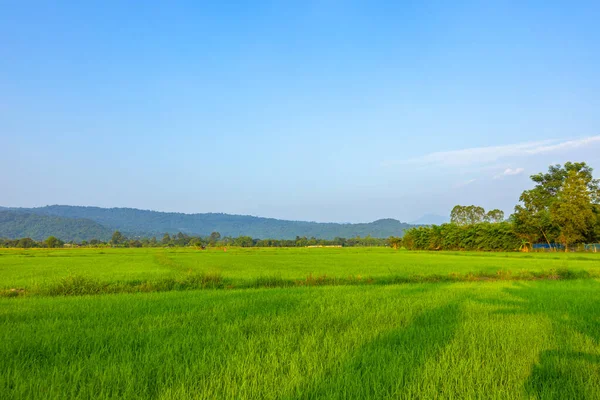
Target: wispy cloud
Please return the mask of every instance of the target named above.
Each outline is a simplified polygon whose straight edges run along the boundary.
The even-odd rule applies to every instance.
[[[461,188],[469,185],[477,181],[477,179],[471,179],[464,182],[461,182],[455,185],[454,184],[454,188]]]
[[[501,179],[507,176],[511,176],[518,175],[524,172],[526,170],[523,168],[516,168],[514,169],[510,168],[506,168],[503,172],[495,176],[494,179]]]
[[[502,159],[551,153],[557,153],[598,143],[600,143],[600,135],[571,140],[549,140],[521,143],[498,146],[480,147],[440,152],[434,152],[418,157],[404,160],[388,161],[383,163],[384,166],[399,165],[421,165],[444,166],[463,166],[495,162]]]
[[[508,168],[503,172],[503,175],[508,176],[513,175],[517,175],[522,173],[523,171],[524,173],[524,168],[518,168],[514,169]]]

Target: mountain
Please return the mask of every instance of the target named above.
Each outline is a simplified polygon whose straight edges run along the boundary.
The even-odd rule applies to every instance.
[[[441,225],[441,224],[449,222],[449,218],[440,215],[432,214],[427,214],[423,216],[416,220],[411,222],[411,224],[416,225]]]
[[[152,211],[129,208],[108,208],[55,205],[37,208],[9,208],[14,212],[19,212],[47,216],[94,221],[110,231],[118,230],[132,236],[157,236],[167,233],[181,233],[206,236],[215,231],[220,232],[222,236],[231,236],[235,237],[245,235],[255,238],[290,239],[301,236],[329,239],[336,237],[344,237],[367,236],[378,237],[401,236],[404,230],[413,226],[393,219],[383,219],[368,223],[347,224],[335,223],[324,223],[283,220],[251,216],[216,213],[190,214]]]
[[[16,238],[29,237],[35,240],[42,240],[50,236],[54,236],[64,241],[73,241],[89,240],[94,238],[104,240],[110,239],[113,231],[89,219],[73,218],[67,218],[56,216],[35,214],[19,211],[12,211],[5,209],[0,209],[0,237],[7,238]]]

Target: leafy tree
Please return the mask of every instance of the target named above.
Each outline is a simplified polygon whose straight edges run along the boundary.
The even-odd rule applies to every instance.
[[[586,241],[591,242],[596,242],[596,243],[600,241],[600,205],[596,204],[593,204],[593,211],[594,215],[593,222],[593,228],[588,234],[586,238]]]
[[[567,162],[562,166],[557,164],[549,167],[548,172],[532,175],[531,178],[536,184],[534,188],[523,192],[519,199],[521,204],[517,205],[511,219],[514,223],[515,231],[523,238],[533,243],[542,240],[550,244],[558,239],[561,232],[560,223],[555,219],[562,213],[551,212],[554,203],[559,200],[559,195],[569,175],[574,172],[581,181],[576,185],[585,187],[589,196],[590,204],[598,204],[600,200],[600,183],[598,179],[594,179],[592,173],[593,169],[584,162]],[[589,230],[586,236],[593,236],[593,230]]]
[[[45,241],[46,246],[49,248],[54,248],[59,247],[59,245],[60,241],[54,236],[49,236]]]
[[[299,247],[304,247],[308,245],[308,240],[306,237],[302,237],[296,236],[296,246]]]
[[[210,234],[209,241],[210,245],[213,246],[220,240],[221,236],[222,235],[218,232],[213,232]]]
[[[597,204],[600,202],[600,179],[594,179],[592,174],[593,169],[584,162],[567,162],[562,166],[558,164],[550,166],[547,173],[539,173],[530,177],[536,183],[535,187],[541,190],[545,196],[551,198],[557,196],[570,172],[577,172],[589,190],[592,203]]]
[[[472,205],[467,207],[467,217],[469,224],[475,224],[483,222],[485,218],[485,209],[479,206],[474,206]]]
[[[467,225],[476,224],[484,221],[486,216],[485,211],[482,207],[472,205],[470,206],[465,206],[457,205],[452,209],[451,214],[451,222],[458,225]]]
[[[133,240],[129,240],[128,245],[128,247],[138,248],[142,247],[142,243],[141,241],[136,239],[131,239]]]
[[[550,211],[552,219],[559,227],[559,239],[565,246],[565,250],[568,250],[568,246],[573,243],[584,239],[586,234],[592,227],[594,220],[593,206],[591,202],[591,195],[586,180],[585,172],[580,171],[570,170],[557,194],[556,199],[553,203]]]
[[[121,232],[117,230],[117,231],[114,232],[110,241],[110,242],[113,246],[117,246],[125,243],[127,239],[126,238]]]
[[[197,247],[203,247],[203,243],[201,239],[199,238],[193,238],[190,243],[194,246]]]
[[[391,236],[388,238],[388,242],[390,246],[394,249],[397,249],[401,247],[402,243],[402,238],[398,237]]]
[[[237,238],[236,239],[234,243],[236,246],[245,247],[252,247],[254,243],[252,237],[246,236],[241,236]]]
[[[21,248],[29,248],[36,247],[36,243],[33,239],[29,238],[22,238],[17,242],[16,247]]]
[[[498,209],[494,209],[486,213],[484,219],[485,221],[490,222],[496,223],[501,222],[504,220],[504,212]]]
[[[180,232],[176,234],[178,235],[173,235],[172,237],[172,241],[175,246],[183,247],[188,245],[190,239],[188,235],[184,234]]]
[[[451,219],[451,223],[453,223],[459,225],[466,225],[467,223],[466,212],[466,206],[457,205],[452,208],[451,215],[450,214]]]
[[[161,241],[162,244],[165,245],[169,244],[171,242],[171,238],[169,234],[167,233],[165,233]]]
[[[550,214],[550,210],[551,200],[544,195],[541,189],[535,188],[533,189],[524,191],[521,195],[519,199],[522,204],[516,206],[512,219],[515,225],[515,231],[523,238],[525,238],[531,242],[537,242],[541,239],[551,245],[551,240],[553,241],[557,233],[556,227],[553,223]]]

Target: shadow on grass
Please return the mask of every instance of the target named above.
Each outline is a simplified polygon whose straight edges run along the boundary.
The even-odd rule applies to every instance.
[[[382,334],[348,356],[342,365],[338,364],[306,387],[306,391],[300,389],[294,397],[303,399],[340,398],[402,398],[408,395],[407,390],[414,390],[418,396],[420,383],[420,371],[428,361],[435,360],[454,336],[460,317],[460,306],[458,302],[453,302],[446,305],[425,311],[414,319],[408,326]],[[441,385],[441,382],[434,382],[427,385]]]
[[[552,325],[558,349],[542,351],[538,361],[532,367],[532,372],[524,387],[527,394],[533,398],[550,399],[576,399],[597,398],[600,388],[600,305],[600,298],[592,295],[600,292],[600,283],[594,280],[580,281],[574,287],[559,283],[531,284],[517,283],[512,287],[504,290],[517,300],[501,301],[486,301],[489,303],[509,307],[498,312],[509,314],[536,314],[548,317]],[[573,335],[585,338],[597,352],[593,353],[578,350],[573,343]]]
[[[597,390],[589,390],[590,384],[598,384],[600,376],[592,373],[592,377],[581,377],[575,371],[582,370],[592,370],[594,365],[600,365],[600,356],[593,354],[583,352],[556,350],[549,350],[542,353],[538,364],[534,365],[531,375],[525,385],[527,393],[541,399],[596,399],[598,395]],[[589,380],[595,378],[595,382]]]

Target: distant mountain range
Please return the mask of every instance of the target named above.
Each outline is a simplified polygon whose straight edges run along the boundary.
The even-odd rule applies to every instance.
[[[433,214],[427,214],[416,220],[411,222],[411,224],[416,225],[440,225],[444,223],[450,222],[450,218],[439,215]]]
[[[41,240],[51,236],[55,236],[63,240],[69,241],[73,240],[78,242],[95,238],[103,240],[109,239],[112,234],[111,230],[89,219],[75,218],[67,218],[49,215],[42,215],[18,211],[5,210],[0,209],[0,238],[16,238],[29,237],[37,240]]]
[[[213,231],[220,232],[222,236],[230,236],[235,237],[244,235],[256,238],[289,239],[301,236],[329,239],[344,237],[368,236],[377,237],[401,236],[405,230],[414,226],[394,219],[382,219],[368,223],[324,223],[283,220],[251,216],[216,213],[189,214],[151,211],[128,208],[109,208],[55,205],[37,208],[12,208],[0,207],[0,237],[12,238],[27,237],[39,240],[51,235],[67,241],[96,239],[107,240],[116,229],[129,236],[161,236],[165,233],[171,234],[180,232],[192,235],[208,236]]]

